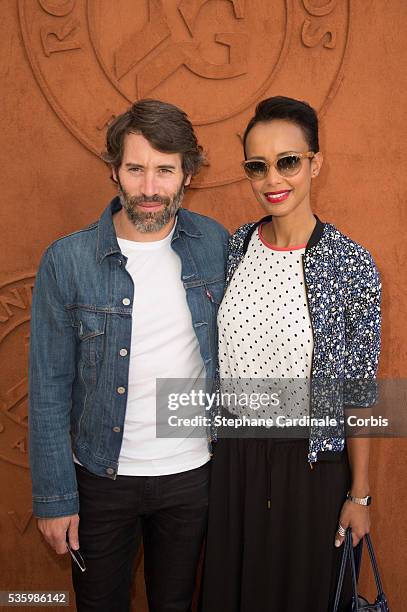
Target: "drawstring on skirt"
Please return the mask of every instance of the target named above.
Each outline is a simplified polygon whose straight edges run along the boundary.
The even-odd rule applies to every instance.
[[[266,477],[267,481],[266,486],[266,498],[267,508],[270,509],[271,507],[272,485],[272,467],[274,458],[275,448],[275,441],[267,437],[264,441],[265,450],[266,458]]]

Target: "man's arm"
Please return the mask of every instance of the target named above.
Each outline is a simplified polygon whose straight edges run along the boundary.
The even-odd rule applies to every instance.
[[[66,530],[70,530],[72,547],[77,548],[78,499],[77,486],[73,461],[70,434],[70,419],[72,395],[72,385],[75,375],[75,338],[70,316],[65,308],[58,284],[54,256],[51,247],[44,255],[40,265],[33,294],[32,314],[30,336],[29,403],[29,439],[34,515],[40,519],[39,528],[56,551],[60,553],[66,552],[65,536]]]

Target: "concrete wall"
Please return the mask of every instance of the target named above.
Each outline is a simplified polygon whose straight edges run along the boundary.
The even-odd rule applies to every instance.
[[[240,135],[258,100],[279,93],[307,100],[321,112],[321,144],[326,162],[314,190],[315,211],[371,250],[381,271],[384,288],[383,307],[383,348],[380,373],[385,378],[405,376],[407,364],[406,331],[406,223],[405,120],[407,67],[405,36],[407,5],[403,0],[17,0],[1,0],[0,68],[2,81],[1,112],[1,154],[0,347],[0,589],[70,589],[68,558],[57,558],[39,537],[31,510],[27,446],[27,352],[31,289],[41,253],[51,241],[96,219],[114,193],[108,171],[97,155],[102,150],[106,123],[138,97],[156,97],[181,105],[191,116],[210,161],[185,198],[187,208],[215,217],[233,231],[240,223],[258,218],[262,213],[240,171],[241,150]],[[373,537],[393,612],[403,612],[402,582],[406,579],[407,543],[406,529],[407,497],[405,482],[407,447],[405,439],[375,440],[372,462],[373,504]],[[134,592],[134,609],[146,611],[140,558]],[[371,591],[372,581],[363,575],[363,590]]]

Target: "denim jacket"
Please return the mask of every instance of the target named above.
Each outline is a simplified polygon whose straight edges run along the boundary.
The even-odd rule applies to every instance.
[[[314,342],[311,371],[311,391],[310,416],[314,423],[327,417],[334,417],[339,425],[329,428],[311,423],[309,434],[309,449],[308,460],[311,464],[317,461],[319,452],[342,452],[345,443],[344,406],[367,407],[375,404],[377,392],[375,381],[380,350],[381,315],[380,311],[381,287],[378,271],[369,252],[329,224],[324,224],[316,217],[317,222],[306,248],[303,258],[304,276]],[[247,250],[252,234],[260,224],[272,220],[270,215],[255,223],[250,223],[242,226],[230,237],[226,286],[230,283],[232,277]]]
[[[55,517],[78,513],[79,503],[72,451],[84,466],[97,475],[116,479],[126,411],[134,288],[132,279],[126,268],[127,259],[119,248],[111,215],[122,207],[116,197],[95,224],[55,241],[44,254],[38,272],[33,297],[30,350],[29,422],[30,430],[30,458],[32,473],[34,514],[38,517]],[[219,224],[210,218],[180,209],[171,245],[181,259],[183,284],[208,381],[214,378],[217,358],[217,311],[224,289],[228,232]]]

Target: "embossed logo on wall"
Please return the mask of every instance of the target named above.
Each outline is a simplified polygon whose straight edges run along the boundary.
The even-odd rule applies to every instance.
[[[27,400],[28,383],[27,375],[29,336],[29,323],[31,310],[32,290],[34,285],[35,273],[17,277],[0,287],[0,355],[2,366],[0,373],[0,459],[12,464],[26,468],[28,467],[27,430],[28,413]]]
[[[350,0],[156,0],[122,0],[118,3],[107,0],[19,0],[19,16],[25,47],[38,83],[52,107],[66,126],[88,149],[97,154],[103,149],[105,128],[112,118],[126,109],[130,103],[143,97],[154,97],[173,102],[187,111],[197,128],[199,138],[209,154],[210,166],[203,170],[194,187],[209,187],[231,183],[243,178],[240,168],[241,146],[239,137],[259,100],[270,95],[283,94],[307,100],[323,113],[336,92],[341,79],[349,39]]]

